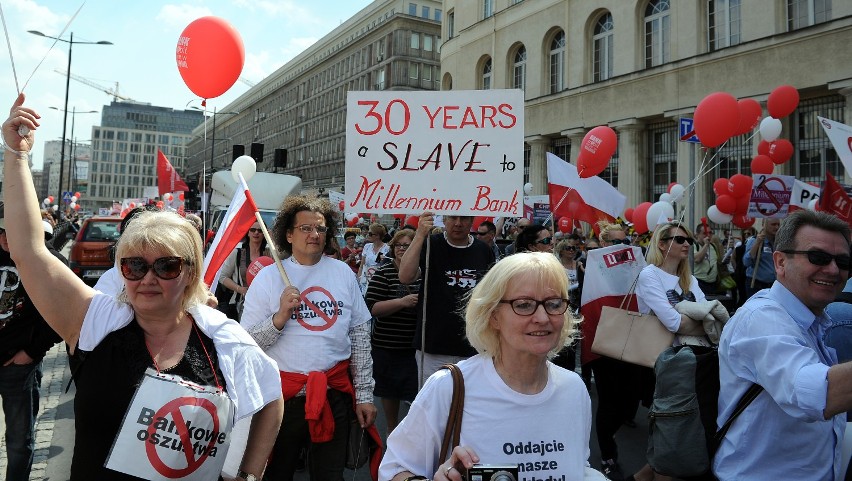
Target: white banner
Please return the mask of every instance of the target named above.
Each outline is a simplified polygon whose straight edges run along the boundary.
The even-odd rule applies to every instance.
[[[522,90],[477,90],[473,91],[421,91],[349,92],[347,99],[347,119],[345,176],[346,212],[355,212],[419,214],[426,211],[450,215],[507,216],[516,217],[522,215],[524,103]]]
[[[818,199],[820,196],[821,188],[796,179],[792,190],[792,194],[790,202],[791,206],[795,206],[800,208],[807,209],[810,201],[814,199]]]
[[[818,118],[825,132],[832,144],[838,156],[847,172],[852,172],[852,127],[838,122],[821,117]]]

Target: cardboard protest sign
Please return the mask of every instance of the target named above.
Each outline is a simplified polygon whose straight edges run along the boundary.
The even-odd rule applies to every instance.
[[[417,214],[427,211],[449,215],[498,216],[522,216],[523,154],[523,94],[521,90],[427,91],[348,92],[347,101],[345,211],[350,212],[395,213]]]
[[[852,127],[841,123],[818,116],[819,121],[847,172],[852,172]]]
[[[792,191],[790,206],[790,212],[799,209],[807,209],[812,200],[818,200],[820,196],[820,187],[796,179]]]
[[[757,174],[753,176],[754,182],[749,204],[748,216],[754,218],[782,218],[787,217],[795,179],[793,176],[769,174]]]

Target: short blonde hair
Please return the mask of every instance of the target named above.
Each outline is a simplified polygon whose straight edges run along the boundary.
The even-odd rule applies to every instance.
[[[174,212],[148,211],[139,214],[126,227],[126,231],[122,233],[116,246],[115,267],[120,270],[120,259],[127,257],[141,256],[148,251],[155,251],[172,255],[184,259],[184,272],[188,277],[188,283],[183,298],[183,308],[186,309],[195,305],[205,303],[208,297],[208,290],[201,277],[203,259],[200,236],[192,223]],[[122,294],[122,300],[126,300]]]
[[[553,254],[542,252],[520,252],[502,259],[492,267],[469,294],[465,310],[466,336],[471,345],[480,353],[488,354],[498,359],[500,355],[500,334],[490,323],[493,313],[497,309],[511,282],[524,275],[531,274],[537,277],[539,283],[555,289],[560,297],[568,299],[568,283],[564,268]],[[548,354],[548,358],[552,358],[567,345],[573,342],[579,320],[568,309],[565,313],[565,321],[556,346]]]

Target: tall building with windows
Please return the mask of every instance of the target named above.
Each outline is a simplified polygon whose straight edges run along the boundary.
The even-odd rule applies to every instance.
[[[92,127],[91,159],[88,163],[88,182],[86,195],[78,202],[83,209],[97,212],[99,207],[111,207],[113,201],[120,201],[126,198],[142,198],[145,187],[157,186],[156,162],[158,149],[164,153],[178,173],[185,172],[186,146],[192,137],[192,131],[204,121],[202,112],[195,110],[177,110],[170,108],[154,106],[146,103],[114,101],[103,107],[101,125]]]
[[[628,196],[628,207],[658,198],[672,181],[687,185],[713,157],[711,171],[696,184],[696,215],[700,218],[714,199],[710,186],[715,179],[738,173],[750,174],[750,162],[761,139],[759,134],[734,137],[723,148],[706,151],[679,140],[679,117],[692,117],[697,104],[709,93],[725,91],[739,99],[754,98],[765,108],[769,92],[786,83],[797,88],[802,98],[796,111],[784,119],[782,135],[796,146],[794,158],[775,170],[811,182],[822,182],[826,172],[843,177],[844,169],[817,121],[818,115],[849,124],[852,120],[852,50],[840,46],[852,44],[852,2],[832,0],[703,0],[692,3],[667,0],[445,0],[441,51],[442,89],[519,88],[525,94],[525,179],[532,183],[536,194],[546,193],[546,152],[552,152],[575,163],[580,141],[593,126],[610,125],[618,134],[618,149],[602,176]]]
[[[203,185],[202,172],[209,178],[211,171],[231,168],[234,144],[244,146],[246,155],[251,153],[251,144],[263,144],[263,161],[257,170],[281,172],[301,177],[305,190],[342,189],[344,182],[346,98],[348,91],[381,90],[439,90],[441,74],[439,65],[440,27],[443,15],[442,2],[430,0],[376,0],[237,99],[208,118],[207,125],[196,128],[193,133],[196,137],[188,147],[187,176]]]

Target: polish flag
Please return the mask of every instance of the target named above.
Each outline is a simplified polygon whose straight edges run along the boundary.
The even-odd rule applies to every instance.
[[[565,217],[586,222],[594,226],[599,220],[606,220],[612,222],[623,212],[626,201],[626,197],[606,181],[597,176],[582,178],[578,175],[576,166],[565,161],[551,153],[547,153],[548,181],[548,189],[550,200],[550,207],[555,217]]]
[[[581,312],[583,320],[580,324],[583,342],[581,344],[581,363],[585,364],[600,357],[591,351],[603,306],[637,310],[636,295],[631,293],[626,303],[624,300],[646,263],[640,247],[619,245],[587,251],[587,257],[581,304]]]
[[[159,197],[163,198],[163,194],[177,192],[188,192],[190,187],[182,180],[162,151],[158,149],[157,164],[157,176]]]
[[[203,280],[209,286],[211,291],[215,291],[218,279],[219,271],[224,262],[234,249],[244,238],[253,224],[257,220],[255,214],[258,210],[242,175],[238,174],[242,189],[236,189],[234,196],[204,259],[203,270]]]

